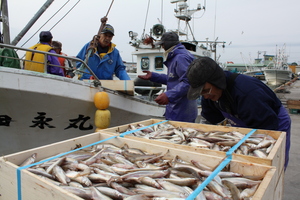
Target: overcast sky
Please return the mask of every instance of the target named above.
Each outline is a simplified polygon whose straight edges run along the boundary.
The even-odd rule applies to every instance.
[[[277,50],[282,48],[286,44],[286,53],[289,57],[288,62],[298,62],[300,65],[300,39],[299,14],[300,0],[206,0],[188,0],[190,10],[196,8],[197,4],[206,5],[205,9],[195,13],[191,25],[194,30],[196,40],[211,40],[226,41],[224,50],[220,45],[217,49],[217,56],[222,63],[229,61],[236,63],[253,62],[254,59],[258,57],[258,51],[265,52],[270,55],[275,55]],[[55,0],[34,25],[20,41],[17,46],[29,47],[37,43],[39,39],[38,34],[41,31],[50,29],[68,12],[71,7],[79,1],[76,7],[58,24],[51,31],[55,40],[60,40],[63,44],[63,52],[71,56],[76,56],[82,46],[92,39],[94,35],[98,32],[101,17],[105,16],[112,0],[70,0],[68,4],[40,30],[39,29],[68,0]],[[174,12],[175,4],[171,4],[169,0],[150,0],[148,16],[146,22],[146,13],[148,4],[148,0],[115,0],[108,15],[108,23],[112,25],[115,29],[115,36],[113,40],[120,52],[124,61],[135,61],[136,59],[131,54],[135,49],[129,45],[130,39],[128,35],[128,31],[133,31],[138,33],[140,38],[145,26],[145,33],[149,33],[150,28],[161,20],[167,30],[177,28],[177,20],[174,16]],[[42,6],[47,1],[39,0],[8,0],[9,9],[10,35],[11,42]],[[38,32],[31,40],[25,43],[37,30]]]

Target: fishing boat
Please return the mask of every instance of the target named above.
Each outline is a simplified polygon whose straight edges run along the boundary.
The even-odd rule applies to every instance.
[[[293,74],[287,62],[287,56],[285,53],[285,44],[282,48],[277,51],[276,56],[270,56],[268,65],[264,68],[264,72],[266,81],[268,85],[278,86],[287,82],[291,80],[292,78],[292,74]]]
[[[246,71],[243,74],[257,78],[260,80],[265,80],[265,76],[263,70],[265,66],[266,65],[262,63],[262,59],[258,57],[258,58],[255,59],[253,64],[250,64],[250,65],[246,67]]]
[[[104,86],[104,80],[100,80],[95,76],[96,80],[79,80],[75,78],[62,77],[50,74],[24,70],[22,66],[24,59],[17,56],[6,55],[2,54],[0,58],[6,62],[0,62],[0,154],[4,155],[60,141],[95,132],[96,128],[95,123],[95,113],[97,110],[94,103],[94,95],[100,91],[104,91],[109,94],[110,102],[108,109],[111,114],[110,127],[142,120],[153,118],[164,119],[165,106],[159,105],[153,101],[154,95],[165,90],[162,86],[137,85],[132,89],[127,87],[134,81],[120,81],[124,87],[123,91]],[[148,48],[149,44],[144,44],[145,41],[141,41],[140,45],[136,45],[136,54],[139,58],[137,64],[137,74],[146,69],[156,71],[165,72],[166,68],[163,64],[163,51],[160,47]],[[12,53],[18,51],[19,55],[29,51],[49,55],[66,58],[72,63],[78,62],[93,74],[85,62],[77,58],[43,52],[31,49],[19,47],[15,44],[11,44],[9,39],[5,38],[3,44],[0,44],[0,48],[5,49]],[[197,40],[192,41],[194,42],[182,41],[186,46],[194,55],[205,56],[211,56],[211,51],[199,46]],[[180,19],[190,19],[193,12],[187,12],[187,6],[183,0],[176,3],[181,3],[178,7],[177,18],[181,15]],[[164,31],[161,25],[156,25],[157,29],[152,30],[155,35],[157,41]],[[156,68],[151,68],[152,65],[144,66],[148,63],[149,64],[154,61]],[[75,68],[73,73],[78,74],[83,72]],[[138,42],[135,38],[132,31],[132,42]],[[143,95],[133,92],[136,90],[142,91]],[[43,5],[43,9],[47,9],[48,6]],[[183,15],[186,11],[188,16]],[[0,14],[5,15],[5,11]],[[151,36],[144,39],[150,38],[154,35],[150,35]]]
[[[88,69],[90,74],[94,73],[89,68],[84,61],[76,58],[43,52],[11,45],[9,34],[9,22],[3,23],[3,31],[4,41],[0,45],[1,54],[0,63],[0,155],[4,155],[36,147],[95,132],[96,128],[94,121],[97,109],[94,103],[94,95],[101,90],[109,94],[110,103],[108,109],[111,115],[110,126],[120,125],[151,118],[156,118],[163,119],[165,106],[161,106],[147,98],[142,99],[134,96],[133,81],[120,81],[124,86],[124,90],[119,90],[108,88],[103,85],[103,80],[81,80],[49,74],[45,71],[44,73],[24,70],[22,66],[24,60],[17,55],[24,55],[27,51],[66,58],[72,63],[79,62]],[[7,1],[2,1],[2,6],[1,19],[8,19],[7,5]],[[41,9],[47,9],[51,2],[47,1]],[[83,73],[74,68],[74,73],[77,74]],[[43,63],[46,69],[47,63]],[[34,18],[39,18],[35,14]],[[41,10],[37,13],[43,13]],[[18,50],[18,54],[14,53]],[[149,86],[148,90],[152,90]]]
[[[129,31],[129,35],[130,39],[129,43],[134,49],[133,54],[136,58],[137,62],[136,73],[130,75],[135,76],[144,73],[141,71],[149,71],[167,74],[167,67],[163,63],[165,60],[163,53],[165,52],[161,46],[155,46],[154,43],[160,40],[162,35],[167,31],[171,31],[176,32],[179,36],[180,41],[192,55],[193,54],[196,58],[201,56],[212,57],[214,53],[216,61],[216,52],[217,44],[222,44],[223,49],[225,46],[225,41],[217,41],[218,39],[211,41],[207,39],[203,41],[196,40],[196,39],[189,23],[193,18],[193,14],[196,12],[205,10],[206,6],[201,6],[199,3],[196,9],[189,9],[188,10],[189,6],[185,0],[171,0],[171,4],[175,4],[175,8],[174,10],[176,19],[178,20],[178,27],[174,29],[170,29],[166,30],[166,27],[162,23],[154,24],[150,30],[149,34],[142,34],[140,38],[138,38],[138,33],[133,31]],[[136,84],[139,84],[139,80],[137,78]],[[141,86],[145,84],[145,82],[141,82]]]
[[[254,59],[254,64],[251,59],[247,62],[245,57],[244,57],[242,53],[241,54],[242,60],[243,58],[243,63],[235,63],[231,61],[228,61],[225,65],[225,69],[232,72],[236,73],[240,73],[257,78],[260,80],[265,80],[265,77],[263,73],[263,69],[265,66],[264,62],[263,64],[261,58],[259,58],[259,56],[261,52],[259,50],[258,53],[258,58]]]
[[[0,70],[0,153],[1,155],[19,151],[75,137],[94,132],[96,128],[94,124],[95,113],[97,109],[94,104],[94,95],[100,91],[104,91],[108,93],[110,100],[110,105],[108,108],[111,114],[111,121],[110,126],[114,126],[151,118],[163,118],[164,110],[166,108],[146,99],[142,99],[132,95],[126,94],[126,89],[122,92],[96,85],[94,81],[85,81],[43,73],[8,67],[1,65]],[[40,53],[50,54],[51,53],[37,51],[4,44],[0,44],[1,48],[9,48]],[[68,59],[79,62],[84,62],[79,59],[70,57],[64,57]],[[124,85],[129,84],[124,81]]]

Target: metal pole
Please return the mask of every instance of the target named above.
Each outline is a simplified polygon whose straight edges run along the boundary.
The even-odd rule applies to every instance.
[[[14,45],[16,45],[22,38],[32,26],[44,12],[53,2],[55,0],[47,0],[47,1],[34,16],[23,29],[16,37],[12,42],[11,44]]]
[[[8,11],[7,0],[2,0],[1,9],[2,12],[1,21],[3,25],[3,43],[6,44],[10,44],[10,35],[9,22]]]

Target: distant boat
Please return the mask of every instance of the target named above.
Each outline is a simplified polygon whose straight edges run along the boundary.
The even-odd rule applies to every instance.
[[[291,80],[292,78],[292,74],[293,74],[287,62],[287,56],[285,53],[285,43],[281,50],[280,48],[276,54],[276,56],[270,56],[269,58],[270,62],[269,63],[264,69],[265,78],[268,85],[280,85],[285,83]]]
[[[266,66],[262,63],[262,59],[258,58],[256,60],[255,58],[254,64],[249,65],[246,69],[247,69],[243,74],[257,78],[260,80],[265,80],[265,76],[263,70],[263,68]]]
[[[263,71],[263,69],[261,68],[265,67],[264,65],[257,61],[257,58],[254,64],[240,63],[235,63],[231,61],[226,63],[224,66],[224,70],[230,71],[234,73],[239,73],[243,74],[257,78],[261,80],[263,80],[265,79]]]
[[[267,84],[272,85],[280,85],[285,83],[291,80],[292,78],[292,71],[291,71],[288,69],[264,69],[265,79],[266,77]]]

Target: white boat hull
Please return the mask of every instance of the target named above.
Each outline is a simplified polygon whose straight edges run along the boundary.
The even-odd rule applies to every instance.
[[[243,73],[244,75],[251,76],[255,78],[258,78],[260,80],[265,80],[265,74],[264,76],[263,71],[259,70],[254,70],[256,71],[247,71]]]
[[[94,87],[88,83],[63,77],[23,70],[1,67],[0,69],[0,154],[4,155],[36,147],[95,132],[94,117],[96,109],[93,100],[94,94],[100,90]],[[135,97],[119,93],[115,91],[106,90],[110,98],[110,105],[108,109],[111,113],[111,122],[110,126],[115,126],[143,120],[151,118],[163,118],[165,107],[149,102],[138,99]]]
[[[292,78],[292,72],[288,70],[272,69],[265,69],[264,72],[266,81],[268,85],[280,85],[285,83],[291,80]]]

